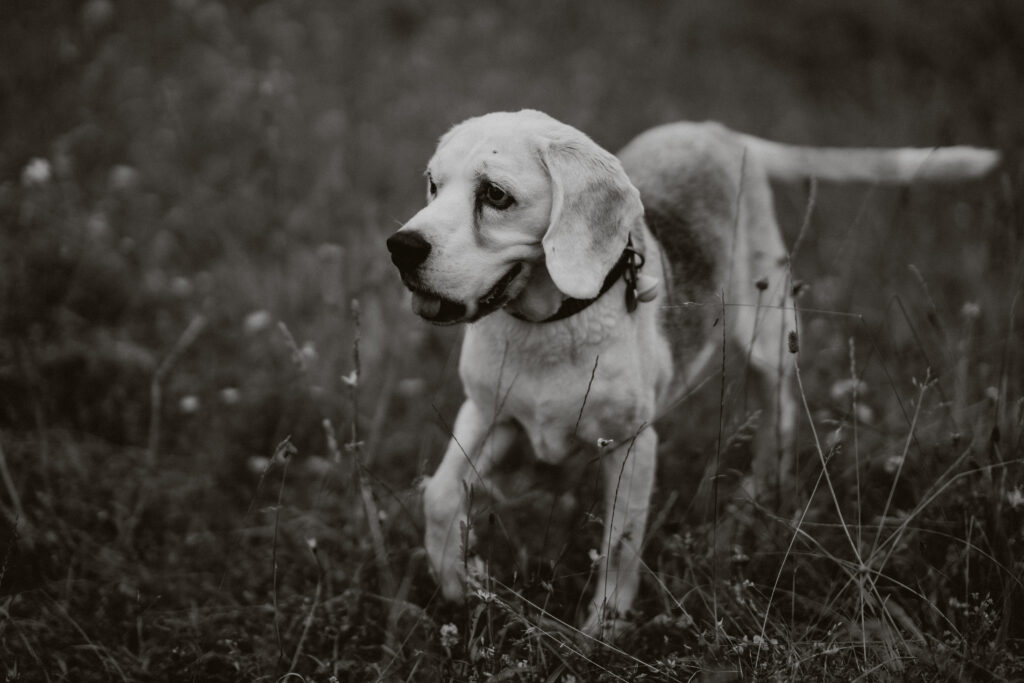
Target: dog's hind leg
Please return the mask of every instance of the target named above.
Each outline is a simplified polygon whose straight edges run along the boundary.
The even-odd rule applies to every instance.
[[[632,604],[638,589],[642,547],[656,465],[657,435],[652,427],[645,427],[631,440],[602,455],[603,482],[605,497],[605,525],[598,571],[597,586],[583,630],[587,633],[609,640],[614,639]]]
[[[460,601],[465,597],[466,581],[471,562],[477,562],[469,555],[472,542],[467,508],[469,503],[468,494],[473,487],[486,488],[488,475],[495,464],[500,461],[511,445],[516,435],[516,427],[511,421],[495,422],[483,413],[473,401],[465,400],[455,421],[452,437],[441,463],[435,473],[424,486],[425,546],[430,563],[446,598],[453,601]]]

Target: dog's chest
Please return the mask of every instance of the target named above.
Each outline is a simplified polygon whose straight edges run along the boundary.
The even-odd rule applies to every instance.
[[[537,458],[546,463],[556,464],[584,448],[596,447],[599,440],[623,441],[631,437],[653,407],[654,394],[635,344],[625,339],[609,339],[603,344],[575,344],[555,350],[548,344],[536,345],[526,340],[510,340],[504,344],[494,344],[492,339],[469,333],[465,340],[460,368],[467,395],[485,412],[499,421],[511,419],[519,423],[527,434]]]

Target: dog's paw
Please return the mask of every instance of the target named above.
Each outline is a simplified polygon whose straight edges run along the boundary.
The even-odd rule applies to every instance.
[[[635,628],[634,624],[629,620],[608,614],[607,611],[593,606],[587,619],[581,627],[582,633],[591,638],[606,642],[613,642]]]
[[[465,600],[469,587],[466,568],[460,558],[454,557],[455,553],[445,554],[442,549],[439,553],[437,548],[432,548],[428,540],[427,551],[431,573],[440,588],[445,599],[450,602],[461,603]]]
[[[481,586],[487,586],[487,572],[485,564],[477,555],[470,553],[467,557],[462,542],[456,543],[444,530],[428,525],[424,544],[431,572],[439,586],[445,599],[452,602],[462,603],[470,592]]]

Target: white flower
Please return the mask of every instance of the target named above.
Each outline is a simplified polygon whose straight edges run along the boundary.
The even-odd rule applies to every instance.
[[[440,641],[443,648],[449,649],[458,644],[458,627],[453,623],[448,623],[440,626]]]
[[[885,471],[890,474],[895,473],[902,465],[905,458],[901,455],[891,455],[884,461],[883,466]]]
[[[249,457],[246,462],[246,465],[250,472],[257,474],[262,474],[266,472],[270,464],[270,459],[264,456],[255,455]]]
[[[854,391],[860,396],[864,396],[867,392],[867,385],[863,381],[850,378],[845,378],[837,381],[830,387],[830,395],[833,401],[841,401],[853,395]]]
[[[125,164],[117,164],[110,170],[108,182],[113,189],[120,191],[125,191],[133,189],[138,183],[140,173],[134,168]]]
[[[51,178],[51,165],[49,161],[43,158],[36,157],[31,159],[27,165],[23,168],[21,179],[24,186],[43,185],[47,183]]]
[[[190,280],[182,276],[177,276],[171,280],[170,288],[173,294],[181,298],[187,298],[193,293],[194,289]]]
[[[219,393],[221,401],[227,405],[234,405],[238,403],[240,399],[240,394],[239,390],[233,387],[224,387]]]
[[[258,333],[268,328],[273,323],[273,317],[268,311],[261,309],[249,313],[246,317],[243,325],[245,333],[250,335]]]
[[[300,350],[304,365],[307,367],[316,362],[318,355],[315,345],[312,341],[306,341],[303,345]]]
[[[188,395],[181,398],[179,402],[179,408],[182,413],[189,414],[195,413],[199,410],[200,404],[199,398],[193,395]]]
[[[1011,508],[1015,509],[1024,505],[1024,493],[1019,486],[1005,493],[1007,503],[1009,504]]]

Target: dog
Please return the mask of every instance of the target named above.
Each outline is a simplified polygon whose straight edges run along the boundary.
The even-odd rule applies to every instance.
[[[791,483],[797,406],[791,382],[796,323],[788,254],[776,222],[769,179],[878,182],[955,181],[983,176],[999,162],[997,152],[975,148],[827,149],[789,146],[734,132],[717,123],[671,123],[642,132],[615,157],[578,130],[536,110],[491,113],[459,123],[442,137],[426,169],[427,204],[386,241],[391,257],[412,297],[412,311],[437,326],[467,323],[458,367],[466,396],[454,423],[452,438],[436,472],[424,485],[425,546],[431,567],[446,599],[461,601],[482,563],[472,556],[466,506],[469,486],[487,486],[488,474],[522,431],[539,461],[556,464],[582,453],[599,454],[604,491],[604,525],[599,575],[583,631],[610,638],[622,628],[639,587],[640,554],[654,479],[658,437],[652,422],[692,386],[725,337],[744,351],[770,418],[761,424],[746,489],[754,498]]]

